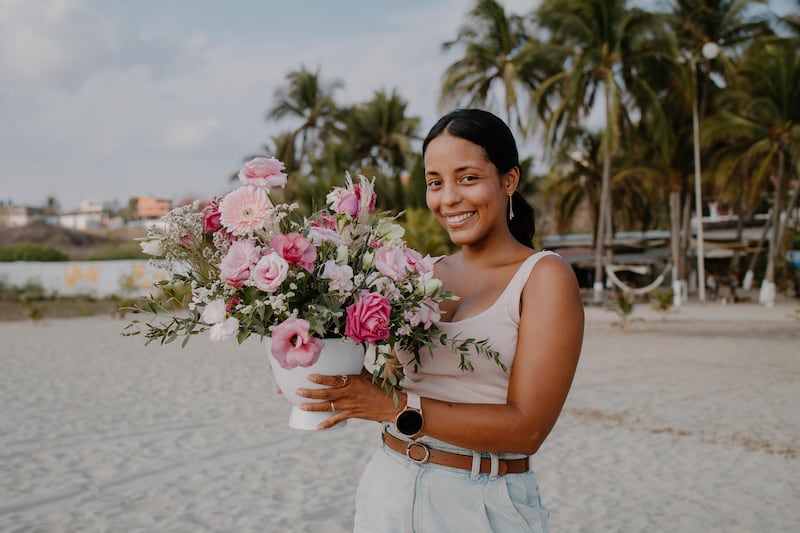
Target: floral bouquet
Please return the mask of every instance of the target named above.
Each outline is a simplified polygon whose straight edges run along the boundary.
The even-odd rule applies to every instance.
[[[272,355],[283,368],[312,365],[320,355],[324,338],[344,337],[358,344],[376,346],[375,378],[382,377],[386,391],[398,383],[394,372],[384,372],[394,347],[414,354],[415,364],[420,364],[421,351],[438,343],[449,344],[460,357],[461,369],[470,370],[469,353],[486,354],[502,366],[496,353],[485,341],[448,337],[439,331],[440,301],[454,298],[433,275],[433,259],[407,246],[403,239],[404,230],[389,214],[376,212],[376,196],[372,182],[360,175],[356,182],[347,173],[345,186],[332,188],[322,210],[303,217],[298,204],[272,203],[269,190],[286,185],[285,165],[274,158],[257,157],[246,163],[238,174],[243,186],[219,197],[174,209],[141,240],[141,247],[159,266],[169,272],[169,278],[157,283],[173,299],[178,300],[177,286],[192,291],[188,309],[165,304],[155,296],[147,297],[141,309],[156,316],[150,323],[134,320],[125,331],[129,336],[144,332],[148,343],[157,339],[163,344],[184,336],[184,346],[192,335],[208,331],[211,340],[222,341],[235,337],[240,343],[253,334],[271,338]]]

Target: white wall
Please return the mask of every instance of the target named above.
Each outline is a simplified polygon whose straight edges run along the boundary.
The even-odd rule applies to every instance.
[[[21,287],[29,282],[41,285],[47,292],[65,295],[88,294],[99,297],[114,295],[141,295],[151,292],[155,281],[166,279],[167,273],[150,265],[147,260],[116,260],[112,261],[28,262],[0,262],[0,279],[7,285]],[[125,287],[126,283],[132,284],[130,288]]]

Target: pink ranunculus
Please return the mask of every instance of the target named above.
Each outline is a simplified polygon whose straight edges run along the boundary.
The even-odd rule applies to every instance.
[[[345,336],[358,343],[365,342],[372,344],[385,340],[389,337],[389,324],[391,312],[391,305],[387,298],[379,294],[363,291],[358,297],[355,303],[346,308]]]
[[[221,261],[219,266],[221,279],[233,287],[240,287],[250,276],[251,269],[258,262],[261,255],[261,250],[251,240],[242,240],[233,242],[224,258]]]
[[[360,207],[360,202],[358,196],[353,193],[348,193],[340,198],[334,207],[334,210],[338,213],[347,214],[351,219],[356,219],[358,215]]]
[[[383,246],[378,248],[375,254],[375,266],[381,273],[395,281],[399,281],[403,279],[408,271],[409,266],[405,254],[402,249],[390,246]]]
[[[308,321],[295,317],[290,317],[274,328],[271,338],[271,353],[281,366],[288,370],[298,366],[305,367],[313,365],[318,359],[324,345],[323,341],[310,336],[310,325]]]
[[[202,211],[204,226],[204,233],[214,233],[223,228],[220,220],[221,216],[219,210],[219,203],[216,199],[207,202]]]
[[[268,221],[273,206],[265,190],[252,187],[240,187],[226,195],[219,204],[220,222],[231,234],[239,236],[252,235],[254,231],[264,228]]]
[[[285,235],[281,234],[275,235],[272,239],[271,244],[276,253],[283,258],[290,264],[297,264],[309,272],[313,272],[313,264],[317,256],[316,247],[301,235],[295,232],[292,232]]]
[[[261,258],[252,270],[251,277],[256,287],[262,291],[271,292],[276,291],[287,277],[289,267],[288,262],[276,253],[272,252]]]
[[[276,187],[284,187],[287,180],[287,175],[282,172],[285,168],[283,163],[275,158],[256,157],[243,165],[238,175],[241,182],[246,185],[269,188]]]

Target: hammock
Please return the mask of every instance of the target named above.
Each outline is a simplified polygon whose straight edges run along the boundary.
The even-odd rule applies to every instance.
[[[668,263],[662,273],[652,282],[644,287],[634,288],[628,286],[616,276],[616,272],[621,271],[630,271],[642,275],[648,273],[648,268],[643,266],[638,267],[626,265],[607,265],[605,268],[606,273],[613,284],[620,288],[625,293],[629,293],[639,295],[646,294],[661,286],[666,276],[671,269],[671,263]]]

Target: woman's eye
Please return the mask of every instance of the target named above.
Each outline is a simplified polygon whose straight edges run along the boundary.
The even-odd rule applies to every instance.
[[[427,188],[434,188],[439,186],[440,184],[441,183],[437,180],[432,180],[427,182]]]
[[[462,183],[463,182],[469,182],[474,181],[478,179],[477,176],[470,175],[466,175],[461,178]]]

